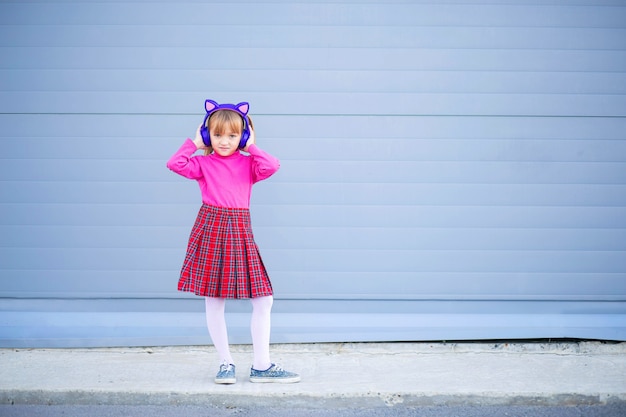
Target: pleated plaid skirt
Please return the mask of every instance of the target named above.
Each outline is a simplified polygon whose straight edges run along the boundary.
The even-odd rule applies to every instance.
[[[191,232],[186,254],[178,284],[178,291],[192,292],[199,296],[227,298],[254,298],[273,294],[272,286],[253,236],[249,210],[244,208],[225,208],[202,204]]]

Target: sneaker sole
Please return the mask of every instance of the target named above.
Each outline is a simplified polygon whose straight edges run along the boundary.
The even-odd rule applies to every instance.
[[[222,378],[220,379],[215,379],[215,383],[218,384],[235,384],[236,382],[236,378]]]
[[[250,382],[255,383],[295,383],[300,381],[301,380],[300,376],[296,376],[298,377],[284,377],[286,378],[270,377],[266,378],[260,377],[250,377]]]

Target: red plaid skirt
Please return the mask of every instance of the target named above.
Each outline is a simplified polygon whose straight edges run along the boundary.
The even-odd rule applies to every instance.
[[[223,208],[204,204],[201,208],[191,232],[178,286],[179,291],[193,292],[198,296],[228,298],[252,298],[272,295],[273,291],[269,277],[253,237],[249,210],[245,208]]]

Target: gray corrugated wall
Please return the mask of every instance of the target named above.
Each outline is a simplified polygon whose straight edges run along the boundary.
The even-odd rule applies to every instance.
[[[256,237],[274,281],[276,293],[273,342],[573,337],[626,340],[626,1],[506,1],[481,4],[469,0],[445,4],[434,2],[193,2],[0,1],[0,346],[76,346],[208,343],[200,300],[175,292],[187,236],[200,202],[197,186],[168,172],[164,163],[203,118],[203,99],[250,102],[260,144],[282,160],[281,172],[255,188],[252,209]],[[228,308],[232,342],[248,343],[248,302],[231,302]]]

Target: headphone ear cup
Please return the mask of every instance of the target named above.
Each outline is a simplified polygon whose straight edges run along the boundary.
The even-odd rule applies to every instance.
[[[243,129],[240,141],[239,148],[243,149],[246,145],[248,138],[249,140],[250,134],[249,123],[248,121],[244,119],[244,129]]]
[[[241,139],[240,142],[239,147],[243,149],[246,145],[247,141],[249,138],[250,137],[250,133],[248,128],[246,128],[242,133]]]
[[[200,131],[202,138],[203,141],[206,146],[209,147],[211,146],[210,135],[207,127],[203,125],[200,129]]]
[[[208,120],[210,116],[210,113],[207,113],[204,119],[200,129],[201,136],[205,146],[210,147],[211,145],[210,134],[208,128]]]

